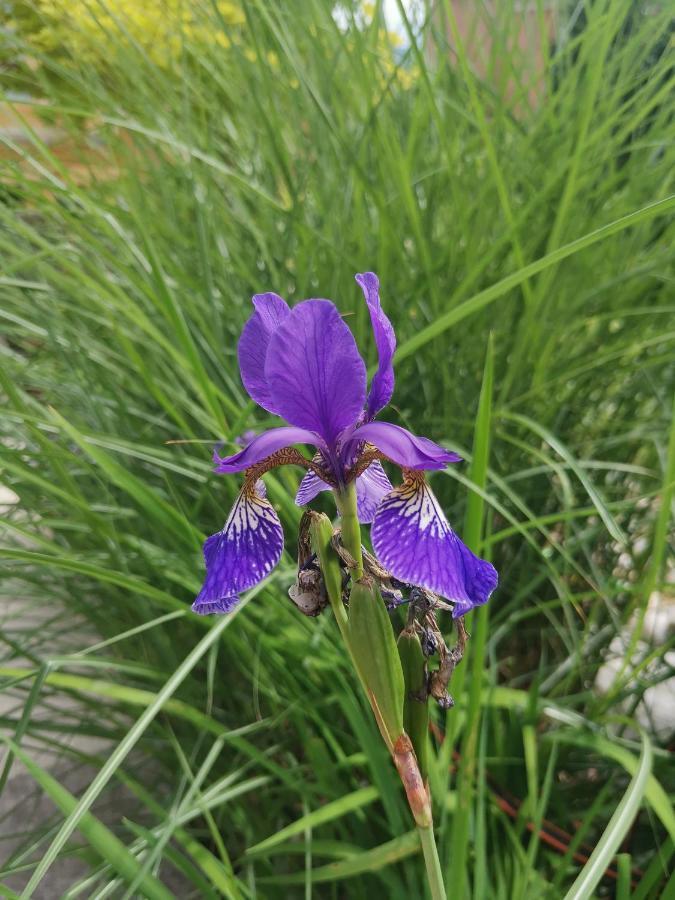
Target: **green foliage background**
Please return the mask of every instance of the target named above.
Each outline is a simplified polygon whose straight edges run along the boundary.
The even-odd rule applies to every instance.
[[[590,896],[658,897],[665,891],[675,837],[672,767],[656,737],[637,738],[634,714],[645,690],[668,675],[664,646],[637,645],[648,597],[663,585],[675,461],[673,429],[673,69],[669,7],[597,0],[574,27],[560,3],[553,43],[544,4],[536,4],[528,21],[544,47],[541,76],[516,40],[521,15],[511,0],[484,17],[492,38],[482,67],[457,28],[452,4],[438,3],[410,48],[395,57],[383,45],[379,6],[371,21],[343,4],[338,26],[326,2],[268,3],[251,0],[237,44],[192,47],[184,34],[171,68],[161,68],[119,28],[100,34],[104,66],[23,45],[21,32],[7,35],[4,89],[30,88],[38,113],[68,132],[73,150],[69,164],[26,122],[23,142],[5,133],[0,214],[0,398],[0,478],[20,499],[4,513],[0,554],[7,609],[1,626],[2,732],[10,741],[1,787],[18,757],[60,810],[28,830],[1,864],[3,890],[39,896],[61,864],[76,855],[84,867],[66,897],[313,897],[423,896],[423,867],[405,801],[328,616],[305,621],[284,596],[293,576],[296,472],[279,470],[267,485],[286,527],[289,550],[275,575],[228,619],[201,620],[188,611],[202,574],[201,541],[220,527],[239,485],[210,473],[211,444],[272,423],[248,401],[237,374],[236,341],[255,291],[274,290],[292,301],[315,295],[335,299],[372,363],[372,340],[354,272],[374,269],[400,342],[392,420],[459,450],[468,460],[491,439],[483,492],[462,465],[434,476],[433,486],[459,531],[463,522],[500,571],[501,584],[476,630],[482,637],[457,673],[455,710],[434,718],[448,736],[431,761],[430,780],[448,886],[475,898]],[[604,652],[631,619],[639,629],[609,695],[591,689]],[[582,843],[604,849],[617,877],[578,887]],[[45,770],[42,752],[90,780],[79,799]],[[476,419],[490,332],[494,348],[491,401]],[[222,26],[217,5],[201,0],[189,9],[214,30]],[[545,819],[573,835],[565,853],[551,849]],[[136,799],[125,817],[108,809],[122,795]],[[25,833],[20,806],[2,812]],[[523,803],[514,817],[504,812],[510,795]]]

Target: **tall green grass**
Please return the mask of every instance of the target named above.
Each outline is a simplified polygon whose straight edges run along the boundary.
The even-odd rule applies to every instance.
[[[392,68],[374,24],[355,26],[349,7],[337,26],[327,2],[272,4],[251,0],[240,44],[191,48],[187,40],[172,69],[159,70],[119,28],[103,35],[100,68],[57,54],[22,63],[21,35],[11,37],[14,63],[2,73],[6,90],[29,88],[43,114],[69,131],[82,165],[64,165],[28,122],[23,143],[6,137],[0,212],[1,365],[0,481],[19,496],[2,521],[2,732],[7,740],[0,787],[22,770],[56,804],[51,817],[27,822],[22,802],[2,805],[2,830],[13,835],[11,852],[0,851],[0,892],[47,897],[58,869],[77,857],[82,867],[64,897],[417,897],[425,891],[420,850],[401,791],[328,615],[305,621],[286,598],[293,570],[296,473],[280,469],[268,486],[286,527],[288,552],[274,576],[229,619],[202,620],[188,611],[202,574],[200,541],[221,526],[238,485],[210,473],[211,444],[272,423],[247,399],[237,374],[236,343],[253,292],[273,289],[292,301],[315,295],[335,299],[372,363],[375,351],[353,273],[373,268],[399,339],[396,391],[389,418],[459,450],[470,463],[433,476],[433,485],[454,524],[500,570],[501,588],[472,624],[473,644],[454,681],[455,709],[435,716],[438,729],[430,780],[447,883],[458,897],[659,897],[673,865],[672,769],[655,735],[636,735],[635,711],[646,689],[670,673],[657,665],[668,648],[635,642],[609,695],[592,689],[605,650],[630,620],[642,626],[649,594],[663,587],[675,467],[673,318],[673,69],[669,7],[605,0],[585,4],[584,27],[570,28],[566,4],[559,4],[555,41],[545,45],[538,101],[533,100],[531,50],[518,50],[519,3],[501,2],[495,17],[480,9],[493,39],[480,66],[447,2],[436,4]],[[215,31],[220,25],[214,3],[191,3]],[[76,796],[54,772],[78,775],[89,785]],[[547,14],[540,2],[531,21],[545,35]]]

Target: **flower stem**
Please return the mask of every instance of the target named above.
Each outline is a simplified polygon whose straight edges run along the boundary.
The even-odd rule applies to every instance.
[[[357,500],[355,482],[351,482],[341,491],[336,493],[336,502],[341,519],[342,533],[342,544],[355,560],[355,566],[351,573],[353,582],[359,580],[363,575],[363,562],[361,544],[360,527],[357,512]]]
[[[433,830],[433,824],[428,827],[417,826],[420,837],[427,874],[427,878],[432,900],[447,900],[440,863]]]
[[[359,643],[354,641],[354,633],[343,602],[339,559],[331,547],[332,526],[326,516],[317,516],[310,529],[313,549],[318,555],[328,595],[336,620],[360,682],[372,708],[384,741],[392,756],[405,790],[410,807],[418,827],[432,900],[447,900],[433,829],[431,806],[428,791],[420,772],[414,749],[400,722],[388,725],[383,710],[386,704],[378,703],[385,696],[381,683],[379,691],[373,686],[377,679],[368,678],[367,666],[364,672],[362,654],[359,661]],[[343,546],[353,558],[354,564],[351,570],[352,592],[374,590],[361,580],[363,576],[363,560],[355,487],[353,483],[340,492],[335,491],[336,503],[341,519]],[[360,595],[357,611],[371,616],[375,611],[364,604],[364,597]],[[391,633],[392,656],[400,670],[400,658]],[[380,604],[382,614],[386,617],[379,590],[371,596],[373,601]],[[404,677],[401,669],[400,676],[403,691]],[[387,679],[387,684],[395,683],[396,678]],[[378,629],[365,629],[372,633]],[[354,605],[350,611],[355,615]]]

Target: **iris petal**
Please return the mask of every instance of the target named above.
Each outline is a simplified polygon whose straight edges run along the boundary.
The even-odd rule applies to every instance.
[[[296,506],[304,506],[311,502],[320,492],[331,489],[331,487],[314,472],[310,470],[304,476],[299,486],[295,499]]]
[[[266,577],[278,563],[283,550],[284,540],[280,521],[272,505],[250,486],[245,486],[229,515],[222,531],[211,536],[206,541],[203,549],[206,566],[206,576],[203,586],[192,607],[194,612],[201,614],[229,612],[237,602],[239,593],[252,587]]]
[[[228,457],[220,457],[215,450],[213,457],[215,465],[215,471],[220,474],[240,472],[256,464],[281,449],[297,444],[307,444],[316,445],[321,443],[321,439],[314,433],[304,429],[284,426],[266,431],[258,436],[242,450]]]
[[[373,272],[368,272],[354,276],[363,291],[369,310],[378,356],[378,369],[372,380],[367,402],[366,416],[369,421],[383,408],[388,404],[393,393],[395,381],[393,363],[393,357],[396,346],[396,339],[393,327],[382,309],[379,296],[379,280]]]
[[[265,374],[275,411],[293,425],[317,432],[329,446],[335,446],[340,433],[355,424],[364,407],[366,390],[366,369],[351,332],[332,303],[326,300],[308,300],[298,304],[271,337],[266,355]]]
[[[474,555],[451,529],[433,493],[420,474],[409,472],[403,484],[384,497],[378,509],[371,530],[372,543],[379,560],[396,578],[404,582],[424,587],[454,602],[453,616],[462,615],[475,606],[485,603],[498,583],[497,572],[491,564]]]
[[[361,524],[368,524],[372,522],[381,501],[387,494],[393,490],[393,486],[380,463],[376,459],[356,480],[357,508],[358,519]]]
[[[371,422],[357,428],[351,435],[348,451],[359,442],[366,442],[373,445],[392,461],[403,468],[418,470],[431,470],[444,468],[448,463],[461,461],[461,457],[454,453],[446,450],[425,437],[416,436],[402,427],[386,422]]]
[[[279,295],[271,292],[254,295],[253,300],[255,311],[243,328],[238,345],[238,357],[242,381],[252,399],[260,406],[272,413],[277,413],[271,400],[269,388],[265,374],[265,361],[268,347],[271,336],[290,313],[289,307]]]

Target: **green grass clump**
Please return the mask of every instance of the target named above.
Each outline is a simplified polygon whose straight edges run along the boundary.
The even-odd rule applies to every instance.
[[[0,481],[18,495],[2,522],[2,732],[9,741],[0,786],[25,762],[36,790],[47,792],[59,809],[42,822],[25,822],[20,805],[2,812],[14,846],[0,857],[0,891],[42,891],[58,867],[77,856],[83,868],[64,897],[320,897],[422,897],[423,865],[405,801],[328,615],[305,621],[285,597],[292,575],[295,471],[279,469],[268,484],[289,536],[288,553],[272,579],[227,619],[204,621],[188,612],[202,575],[201,541],[220,527],[239,484],[210,474],[211,444],[272,423],[246,397],[238,375],[235,344],[255,291],[275,290],[290,301],[320,295],[336,300],[372,363],[374,347],[353,273],[374,269],[399,340],[397,384],[389,419],[449,445],[474,463],[434,475],[433,485],[455,525],[498,567],[502,585],[472,629],[474,644],[453,683],[457,708],[435,720],[447,737],[429,763],[446,883],[473,898],[661,896],[674,855],[673,775],[659,735],[635,736],[643,693],[667,676],[666,645],[638,642],[650,594],[663,588],[675,461],[672,403],[674,381],[673,70],[669,5],[597,0],[569,17],[566,4],[536,4],[527,25],[543,46],[540,74],[517,40],[522,5],[509,0],[482,14],[492,42],[480,41],[482,59],[444,1],[409,31],[415,42],[395,57],[383,37],[379,6],[372,22],[318,0],[245,3],[244,38],[227,49],[182,38],[172,66],[160,68],[121,27],[101,33],[102,66],[73,57],[25,56],[20,33],[5,36],[13,53],[1,76],[5,90],[29,86],[39,114],[68,133],[68,160],[26,121],[23,141],[4,131],[0,220]],[[592,690],[605,651],[631,620],[639,627],[609,695]],[[217,3],[190,4],[202,27],[221,30]],[[90,785],[77,798],[67,786],[72,769]]]

